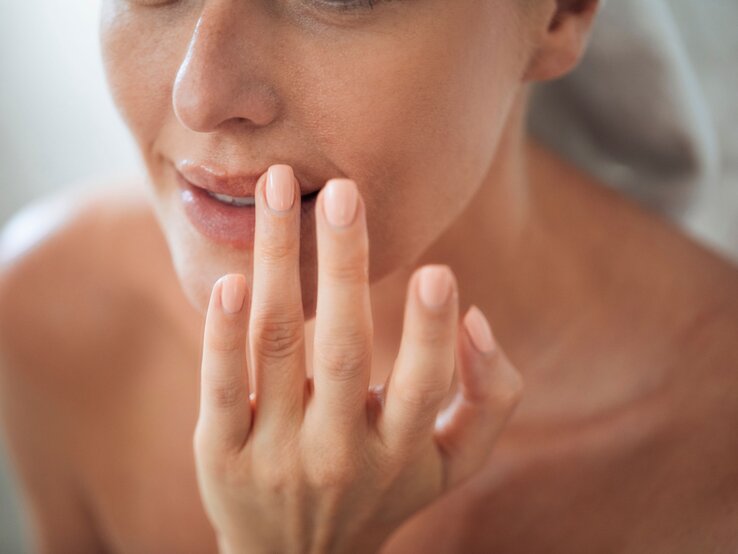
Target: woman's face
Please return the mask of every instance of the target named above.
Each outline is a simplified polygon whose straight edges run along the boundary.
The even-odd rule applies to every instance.
[[[185,162],[235,175],[263,173],[272,163],[290,164],[304,187],[317,188],[334,176],[355,179],[366,205],[371,251],[370,277],[373,281],[418,258],[460,214],[483,182],[495,156],[498,140],[519,91],[531,47],[518,0],[372,0],[316,0],[103,0],[101,40],[108,81],[116,104],[137,142],[149,173],[156,208],[184,291],[194,307],[204,312],[212,283],[227,271],[251,275],[251,233],[245,230],[240,244],[221,243],[201,233],[186,216],[176,168]],[[314,315],[317,275],[313,214],[303,213],[301,241],[301,270],[306,317]]]

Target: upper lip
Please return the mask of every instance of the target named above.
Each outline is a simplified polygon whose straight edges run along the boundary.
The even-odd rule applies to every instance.
[[[182,160],[175,163],[175,168],[187,182],[197,187],[202,188],[214,193],[237,197],[254,197],[258,181],[266,171],[268,167],[258,172],[252,172],[230,171],[214,165],[187,160]],[[302,196],[316,191],[320,187],[312,187],[299,177],[295,170],[295,175],[300,185]]]

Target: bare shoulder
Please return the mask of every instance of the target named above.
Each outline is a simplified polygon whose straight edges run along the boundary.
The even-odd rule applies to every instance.
[[[555,208],[548,210],[565,239],[577,245],[570,259],[588,271],[596,267],[597,285],[610,289],[606,319],[617,325],[608,331],[619,336],[622,344],[631,344],[629,365],[648,371],[655,366],[668,366],[669,375],[678,371],[691,386],[683,389],[694,395],[700,393],[713,395],[714,405],[733,410],[733,416],[738,418],[738,402],[734,398],[723,402],[720,398],[731,393],[738,384],[738,265],[689,234],[675,222],[601,182],[541,145],[532,145],[532,151],[536,156],[536,180],[544,184],[541,188],[542,200]]]
[[[540,163],[533,169],[539,173],[537,179],[547,184],[544,190],[545,201],[557,206],[559,217],[567,222],[559,225],[570,233],[587,231],[581,247],[589,260],[596,251],[607,252],[606,258],[616,267],[623,277],[657,291],[676,292],[688,298],[673,298],[674,305],[701,305],[723,324],[731,325],[738,317],[738,263],[725,257],[720,253],[691,235],[683,228],[663,214],[651,209],[600,181],[542,145],[534,143],[531,147]]]
[[[165,246],[142,182],[131,178],[126,180],[68,187],[53,195],[36,200],[17,212],[5,225],[0,236],[0,351],[7,365],[22,367],[29,377],[40,371],[44,379],[55,374],[67,379],[104,353],[107,359],[119,348],[120,338],[131,323],[127,315],[137,300],[143,303],[146,295],[145,280],[135,268],[151,268],[146,259],[154,257],[156,249]]]
[[[140,181],[126,180],[68,187],[54,195],[38,199],[17,212],[0,231],[0,421],[17,475],[22,485],[23,506],[31,533],[28,537],[37,552],[99,552],[104,550],[91,508],[83,493],[80,459],[96,447],[85,439],[84,422],[100,417],[100,405],[110,404],[125,375],[120,369],[128,363],[141,329],[130,315],[140,306],[148,306],[146,290],[132,266],[136,259],[145,268],[161,246],[156,222]]]

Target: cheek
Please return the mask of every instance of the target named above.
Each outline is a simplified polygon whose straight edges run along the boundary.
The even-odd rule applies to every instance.
[[[187,38],[181,33],[175,33],[165,21],[130,14],[122,8],[104,8],[101,24],[101,51],[108,87],[117,109],[139,146],[142,154],[148,154],[171,110],[171,98],[172,84],[178,68],[178,45]]]
[[[497,143],[514,98],[519,91],[518,58],[514,51],[517,39],[486,24],[495,18],[476,17],[467,10],[452,10],[438,18],[438,5],[433,20],[415,22],[413,34],[397,36],[395,40],[354,40],[339,57],[329,52],[307,53],[303,65],[312,71],[310,94],[291,101],[300,108],[304,125],[312,128],[313,138],[345,174],[357,180],[367,203],[371,240],[374,247],[372,271],[376,279],[399,265],[414,260],[454,221],[475,194],[494,160]]]
[[[173,31],[174,25],[167,25],[163,20],[130,15],[121,9],[103,7],[100,31],[101,52],[109,91],[120,114],[137,144],[148,171],[148,188],[156,193],[153,206],[167,242],[179,283],[190,304],[204,316],[212,287],[216,279],[227,272],[239,269],[246,275],[250,260],[245,254],[218,248],[206,242],[191,228],[178,209],[178,199],[173,189],[158,185],[171,177],[165,173],[166,168],[155,159],[156,151],[155,144],[172,118],[172,88],[187,42],[188,34]],[[182,30],[185,26],[180,23],[175,28]]]
[[[324,158],[341,173],[357,180],[366,201],[372,252],[372,280],[416,259],[456,218],[478,188],[491,163],[508,106],[517,89],[510,39],[489,23],[506,20],[498,14],[480,14],[432,0],[413,16],[412,32],[343,35],[345,44],[336,44],[329,31],[313,38],[298,32],[282,37],[289,55],[270,67],[269,84],[279,90],[284,111],[280,114],[290,125],[277,127],[265,135],[265,151],[279,152],[282,145],[294,145],[288,151],[304,153],[303,163],[309,163],[310,157]],[[172,106],[172,88],[195,22],[170,22],[117,13],[103,19],[101,43],[108,83],[115,102],[145,158],[153,156],[162,132],[175,133],[182,141],[198,141],[195,134],[175,123]],[[180,279],[192,304],[204,310],[212,283],[222,273],[249,266],[248,256],[215,250],[184,223],[173,199],[163,187],[157,206]],[[164,182],[155,159],[146,159],[153,182]],[[279,129],[289,128],[294,136],[285,136]],[[306,256],[306,266],[314,265],[314,257]]]

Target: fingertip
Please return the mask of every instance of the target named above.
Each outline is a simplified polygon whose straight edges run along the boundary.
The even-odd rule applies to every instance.
[[[416,272],[417,288],[418,297],[425,308],[434,311],[438,311],[446,308],[451,300],[457,296],[457,288],[455,276],[450,267],[446,265],[427,265],[422,267]]]
[[[227,314],[236,314],[242,312],[245,302],[247,286],[245,276],[241,274],[227,274],[220,278],[215,286],[220,288],[220,301],[223,311]]]
[[[472,344],[480,354],[487,355],[494,351],[497,345],[489,323],[487,319],[482,312],[476,305],[472,305],[468,310],[463,319],[465,329]]]
[[[219,278],[213,285],[210,302],[207,309],[205,320],[203,341],[205,352],[213,351],[224,352],[237,348],[246,332],[247,323],[244,316],[245,308],[248,304],[248,298],[246,280],[244,276],[239,274],[226,274]]]
[[[467,311],[463,319],[464,337],[462,343],[460,375],[466,398],[479,402],[491,402],[503,405],[516,405],[520,398],[524,387],[522,375],[506,356],[495,337],[488,320],[477,306],[472,305]]]

